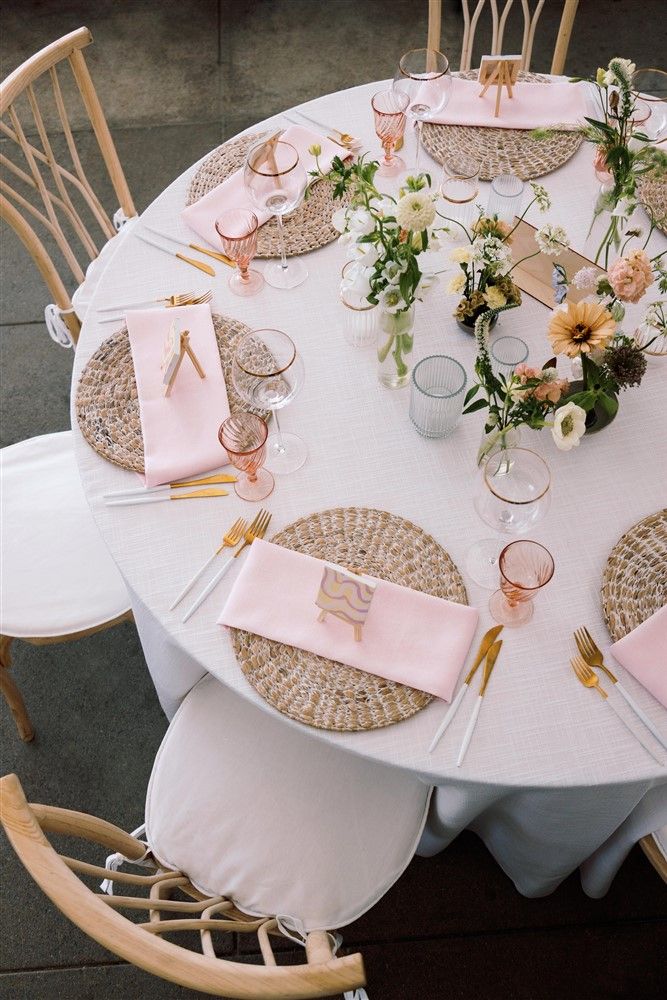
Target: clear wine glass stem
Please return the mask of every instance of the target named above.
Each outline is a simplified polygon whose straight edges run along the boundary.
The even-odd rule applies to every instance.
[[[279,422],[278,415],[278,411],[274,409],[272,412],[274,421],[276,440],[274,447],[274,449],[277,453],[282,454],[285,452],[285,447],[283,441],[282,433]]]
[[[286,271],[288,267],[286,254],[283,221],[282,215],[278,214],[276,217],[278,222],[279,235],[280,239],[281,263],[281,268]]]
[[[420,119],[415,122],[416,135],[417,139],[417,147],[415,161],[415,175],[418,175],[419,171],[419,164],[421,148],[421,135],[422,123]]]

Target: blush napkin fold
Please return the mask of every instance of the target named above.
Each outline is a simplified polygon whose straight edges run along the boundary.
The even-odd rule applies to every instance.
[[[260,226],[267,222],[271,217],[271,213],[267,211],[263,212],[254,204],[245,187],[243,169],[239,169],[219,185],[196,202],[182,210],[181,218],[211,245],[219,247],[220,239],[215,228],[215,220],[223,211],[233,208],[241,208],[251,210],[257,216]],[[315,169],[316,163],[314,156],[307,151],[314,143],[321,147],[319,162],[323,171],[328,171],[335,156],[339,156],[343,159],[350,155],[345,149],[310,129],[299,126],[291,126],[280,136],[280,140],[291,143],[296,149],[306,172]]]
[[[219,624],[248,631],[422,690],[450,701],[479,619],[477,610],[378,579],[360,642],[354,640],[351,626],[329,614],[324,622],[319,622],[316,601],[325,562],[259,539],[254,542],[218,620]]]
[[[226,389],[209,304],[168,308],[158,308],[126,312],[126,318],[137,386],[145,459],[145,483],[150,487],[216,469],[227,463],[227,456],[217,438],[219,425],[230,414]],[[178,331],[189,330],[190,344],[206,375],[201,380],[188,356],[184,357],[169,396],[165,398],[161,366],[165,343],[173,321]]]
[[[643,685],[663,706],[667,707],[667,604],[644,622],[610,647],[611,652],[617,661]]]
[[[505,89],[502,94],[499,118],[495,118],[496,86],[492,85],[483,98],[479,97],[482,86],[479,82],[453,78],[450,97],[446,106],[428,118],[428,122],[451,125],[500,128],[526,130],[563,126],[571,127],[583,122],[584,116],[588,113],[587,84],[555,82],[547,84],[519,82],[513,86],[513,96],[510,100]],[[431,84],[425,83],[419,94],[426,95]]]

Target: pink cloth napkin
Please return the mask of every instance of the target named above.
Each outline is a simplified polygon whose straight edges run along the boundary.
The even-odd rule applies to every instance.
[[[145,479],[147,487],[154,486],[215,469],[227,463],[227,455],[217,439],[219,425],[229,414],[226,388],[214,331],[209,303],[165,309],[159,308],[126,312],[126,318],[137,385],[145,456]],[[164,396],[162,364],[165,344],[173,321],[178,331],[189,330],[191,347],[207,376],[201,380],[188,356],[183,359],[169,397]]]
[[[271,217],[271,213],[267,212],[262,213],[254,203],[247,192],[244,183],[244,171],[240,169],[195,203],[185,208],[181,214],[182,219],[211,245],[219,248],[220,238],[215,228],[216,218],[224,211],[231,208],[245,208],[255,213],[261,226]],[[294,146],[307,173],[316,167],[315,158],[308,152],[308,148],[317,143],[321,148],[319,163],[324,171],[329,169],[335,156],[344,158],[349,155],[345,149],[310,129],[299,126],[290,126],[280,137],[281,141],[289,142]]]
[[[667,604],[634,630],[611,646],[611,651],[617,661],[643,685],[663,706],[667,707]]]
[[[540,127],[572,126],[582,122],[587,112],[587,85],[583,83],[553,82],[547,84],[519,82],[513,86],[513,98],[509,98],[505,89],[502,96],[499,118],[494,118],[496,89],[493,85],[481,99],[479,95],[483,86],[478,82],[453,78],[449,101],[442,110],[433,114],[429,121],[441,124],[529,130]],[[426,83],[420,93],[427,95],[428,88],[433,85]]]
[[[219,624],[241,629],[308,651],[388,679],[412,686],[450,701],[479,619],[477,610],[384,581],[378,581],[360,641],[355,641],[351,626],[329,614],[325,622],[319,622],[316,601],[325,563],[310,556],[261,540],[253,543],[219,619]]]

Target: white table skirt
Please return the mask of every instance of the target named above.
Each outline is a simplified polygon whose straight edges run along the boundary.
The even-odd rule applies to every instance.
[[[464,827],[477,831],[521,892],[534,896],[548,892],[637,816],[633,837],[667,823],[667,771],[635,742],[602,699],[580,687],[569,667],[572,630],[585,622],[602,642],[606,637],[599,596],[602,571],[613,544],[631,525],[665,505],[667,457],[663,415],[667,362],[652,361],[641,388],[623,393],[616,422],[569,453],[557,452],[548,432],[525,432],[525,443],[545,455],[554,476],[552,509],[533,535],[551,549],[557,566],[554,580],[537,599],[534,618],[525,628],[504,631],[505,643],[464,766],[455,768],[456,755],[475,695],[469,691],[453,724],[432,756],[426,750],[447,706],[437,700],[405,723],[366,733],[334,734],[302,727],[304,742],[314,738],[413,773],[417,779],[437,785],[423,852],[439,851]],[[252,327],[273,326],[292,334],[306,363],[306,387],[281,417],[282,426],[299,432],[309,444],[309,460],[299,472],[280,478],[267,504],[273,513],[272,531],[316,510],[347,505],[377,507],[408,518],[432,534],[462,568],[469,543],[489,533],[473,510],[474,461],[483,415],[466,416],[450,439],[429,441],[417,436],[407,417],[409,390],[390,392],[377,383],[373,350],[357,351],[343,342],[337,288],[344,253],[335,243],[304,258],[311,273],[304,285],[287,292],[266,288],[255,298],[241,299],[228,292],[226,269],[212,279],[130,237],[113,259],[98,288],[82,332],[73,375],[73,387],[89,357],[115,327],[99,324],[96,308],[191,289],[213,288],[213,310],[236,317]],[[210,501],[107,509],[101,495],[137,482],[134,477],[96,456],[75,428],[76,451],[84,487],[96,521],[129,586],[146,659],[167,716],[207,670],[231,689],[272,711],[246,681],[234,657],[228,635],[215,622],[235,575],[235,569],[185,626],[179,609],[166,611],[181,585],[213,550],[229,523],[251,509],[235,496]],[[540,180],[552,194],[553,208],[544,218],[532,210],[529,219],[539,225],[543,218],[565,224],[575,248],[592,255],[598,230],[586,241],[596,191],[591,148],[584,145],[566,165]],[[417,310],[415,359],[437,352],[455,356],[473,379],[474,341],[458,330],[451,315],[456,302],[442,286]],[[360,135],[377,154],[369,99],[383,84],[371,84],[327,96],[304,107],[312,116]],[[549,357],[546,308],[525,295],[522,307],[501,317],[497,332],[520,336],[529,344],[529,363],[540,364]],[[178,178],[143,214],[153,227],[186,236],[179,215],[195,165]],[[667,732],[666,710],[621,669],[624,683],[663,734]],[[480,608],[479,636],[489,627],[488,593],[466,580],[470,602]],[[588,878],[586,890],[598,895],[614,864],[611,860],[604,876]],[[613,691],[610,696],[638,730],[641,726]],[[667,244],[664,237],[654,233],[649,249],[655,254]],[[641,736],[667,761],[667,755],[644,729]],[[631,331],[642,310],[632,307],[625,328]],[[423,157],[437,179],[440,169]],[[618,842],[608,857],[621,858]],[[452,269],[444,252],[441,266]]]

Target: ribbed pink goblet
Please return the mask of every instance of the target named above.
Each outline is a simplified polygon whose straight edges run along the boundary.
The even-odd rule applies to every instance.
[[[256,294],[264,286],[264,277],[258,271],[250,270],[249,266],[257,251],[258,221],[256,214],[244,209],[231,209],[224,212],[216,219],[215,226],[221,240],[223,253],[236,262],[238,267],[228,280],[228,285],[233,293],[242,296],[250,296]]]
[[[226,450],[233,466],[245,475],[235,483],[235,492],[243,499],[254,502],[264,499],[273,491],[275,482],[271,473],[262,467],[265,459],[268,430],[266,423],[262,418],[251,412],[242,411],[228,417],[221,425],[218,433],[219,441]]]
[[[406,122],[406,109],[410,101],[409,95],[403,92],[392,89],[376,93],[373,97],[371,103],[374,114],[375,124],[375,130],[384,150],[384,158],[377,172],[381,176],[395,176],[402,172],[406,169],[404,161],[393,153],[395,145],[404,134]]]
[[[532,618],[534,610],[532,601],[536,593],[551,580],[555,569],[553,557],[545,547],[531,540],[518,540],[512,542],[503,549],[499,557],[500,581],[500,590],[496,591],[490,599],[489,606],[493,619],[509,627],[523,625]]]

